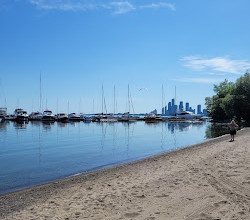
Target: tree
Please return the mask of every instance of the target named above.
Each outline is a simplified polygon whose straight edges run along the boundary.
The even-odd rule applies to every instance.
[[[218,85],[214,85],[214,91],[216,94],[212,97],[205,97],[205,101],[208,114],[215,120],[221,121],[229,119],[235,118],[239,121],[245,120],[250,125],[250,73],[246,72],[243,76],[237,79],[236,83],[230,82],[227,79]]]

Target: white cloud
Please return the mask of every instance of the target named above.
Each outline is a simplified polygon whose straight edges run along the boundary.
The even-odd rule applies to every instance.
[[[200,57],[194,56],[188,56],[190,57],[185,57],[180,60],[184,62],[184,65],[195,70],[200,71],[208,71],[223,73],[243,74],[246,70],[250,68],[250,63],[245,60],[235,60],[223,57],[217,57],[208,59],[204,59]]]
[[[172,10],[172,11],[176,11],[176,9],[174,5],[169,3],[161,2],[157,3],[153,3],[145,5],[138,6],[142,9],[147,8],[154,8],[156,9],[166,7]]]
[[[33,5],[35,5],[38,9],[45,10],[52,10],[73,11],[84,11],[96,9],[103,9],[112,11],[113,14],[123,14],[128,13],[137,9],[155,8],[159,8],[163,7],[168,8],[174,11],[176,10],[174,5],[173,4],[160,2],[161,3],[154,3],[146,5],[137,5],[131,2],[134,2],[132,1],[114,1],[110,2],[101,0],[26,0]]]
[[[94,4],[87,4],[82,1],[77,0],[73,2],[74,1],[66,0],[53,0],[55,1],[47,0],[28,0],[31,4],[35,5],[37,8],[45,10],[54,10],[73,11],[80,11],[78,10],[84,11],[96,8],[96,5]]]

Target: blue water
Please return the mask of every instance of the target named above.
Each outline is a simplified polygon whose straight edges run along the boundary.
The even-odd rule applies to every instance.
[[[211,128],[210,123],[203,122],[199,123],[175,123],[165,122],[148,124],[142,121],[131,123],[124,123],[120,122],[112,123],[99,123],[95,122],[87,123],[82,122],[68,123],[62,123],[56,122],[51,124],[40,122],[30,122],[26,124],[20,124],[12,122],[8,122],[0,123],[0,194],[6,193],[70,176],[76,174],[100,169],[106,167],[142,158],[159,153],[173,150],[203,141],[210,138]]]

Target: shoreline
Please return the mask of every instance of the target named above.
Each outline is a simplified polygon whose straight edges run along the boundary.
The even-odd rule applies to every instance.
[[[183,174],[185,178],[181,181],[178,175],[184,169],[191,168],[185,172],[195,173],[192,169],[192,160],[202,162],[201,167],[203,166],[204,160],[208,160],[207,155],[218,155],[213,160],[219,157],[223,157],[219,153],[228,151],[229,149],[223,145],[233,146],[237,143],[241,144],[240,137],[248,138],[250,128],[245,128],[238,132],[234,143],[228,143],[229,135],[225,135],[196,144],[155,155],[145,158],[92,172],[81,174],[33,187],[0,195],[0,217],[16,219],[23,218],[31,219],[32,218],[40,218],[49,214],[43,211],[44,208],[42,204],[46,204],[47,210],[51,206],[53,211],[55,208],[59,213],[49,215],[48,219],[54,218],[59,219],[70,219],[85,218],[85,216],[90,219],[115,219],[132,218],[145,219],[151,217],[146,210],[142,210],[142,206],[135,211],[131,212],[123,210],[126,205],[130,210],[141,200],[145,200],[152,194],[145,192],[145,186],[153,191],[162,188],[169,193],[155,198],[162,200],[170,197],[170,195],[177,190],[179,184],[178,182],[190,182],[191,180]],[[153,199],[149,201],[155,201],[158,205],[154,207],[154,215],[156,219],[175,219],[176,215],[171,216],[171,212],[167,213],[155,214],[159,208],[159,204]],[[109,206],[113,207],[109,202],[118,199],[116,202],[123,204],[123,207],[116,207],[116,212],[109,217],[106,212],[111,208]],[[95,193],[96,197],[91,199],[92,203],[86,207],[84,213],[77,209],[81,206],[83,201],[84,205]],[[108,206],[97,213],[95,208],[102,208],[102,204]],[[76,206],[72,207],[74,211],[70,211],[70,203],[76,202]],[[178,178],[177,185],[171,182],[170,179]],[[134,189],[140,189],[137,196],[133,196]],[[34,207],[40,207],[42,210],[34,212]],[[184,188],[191,187],[189,184],[182,183]],[[126,196],[120,193],[126,189]],[[116,191],[115,195],[110,192],[110,188],[114,191]],[[149,202],[144,201],[145,208]],[[179,201],[180,197],[172,199]],[[138,201],[134,205],[132,200]],[[204,173],[200,178],[204,179]],[[156,184],[155,182],[160,182],[163,184]],[[76,195],[73,199],[70,195]],[[213,181],[206,179],[206,182]],[[110,197],[106,204],[107,197]],[[138,187],[141,185],[144,186],[143,188]],[[77,206],[77,201],[81,204]],[[186,214],[182,216],[191,216]],[[234,150],[231,146],[230,150]],[[77,196],[80,192],[81,196]],[[204,169],[207,169],[206,164]],[[166,170],[163,168],[170,168]],[[248,209],[248,216],[250,216]],[[128,197],[130,198],[127,202]]]

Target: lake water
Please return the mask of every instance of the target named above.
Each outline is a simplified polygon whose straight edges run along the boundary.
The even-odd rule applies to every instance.
[[[13,122],[4,122],[0,123],[0,194],[1,194],[37,185],[81,173],[92,171],[111,166],[135,160],[149,156],[183,147],[203,141],[217,135],[216,129],[223,134],[226,130],[216,128],[208,122],[191,123],[185,122],[174,123],[172,122],[146,123],[142,121],[131,123],[124,123],[120,122],[104,123],[91,122],[89,123],[79,122],[61,123],[57,122],[53,123],[31,122],[25,124],[21,124]]]

